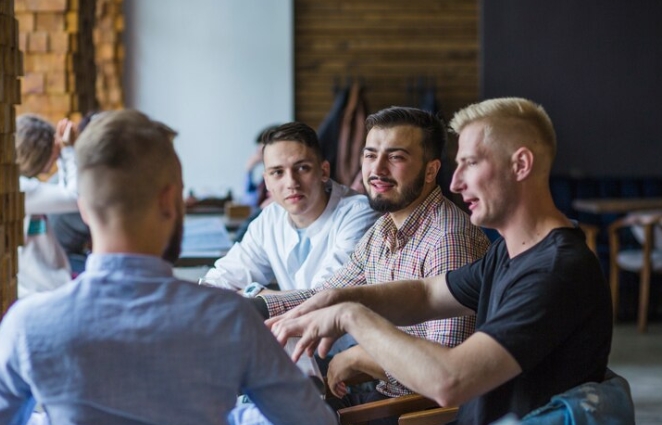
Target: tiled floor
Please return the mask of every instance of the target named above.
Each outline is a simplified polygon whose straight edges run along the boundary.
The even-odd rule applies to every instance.
[[[653,323],[649,325],[649,331],[645,334],[638,333],[634,323],[615,324],[614,335],[609,365],[611,369],[627,379],[630,384],[635,405],[635,417],[637,425],[657,425],[662,424],[662,323]]]

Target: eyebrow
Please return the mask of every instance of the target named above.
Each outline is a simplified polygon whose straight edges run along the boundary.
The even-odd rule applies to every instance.
[[[386,154],[387,153],[398,152],[403,152],[407,154],[410,154],[409,150],[399,147],[395,147],[393,148],[389,148],[385,149]],[[363,151],[374,152],[378,152],[378,150],[374,148],[370,147],[364,147]]]
[[[301,165],[314,163],[314,161],[310,159],[302,159],[292,164],[292,167],[295,167]],[[286,168],[285,166],[281,165],[275,165],[270,167],[266,167],[267,170],[272,170]]]

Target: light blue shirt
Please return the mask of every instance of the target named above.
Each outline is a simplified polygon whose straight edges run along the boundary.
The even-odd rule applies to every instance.
[[[54,291],[37,294],[16,302],[0,324],[0,425],[25,425],[36,401],[43,405],[54,425],[86,424],[147,425],[225,424],[239,393],[247,394],[273,424],[336,424],[335,416],[321,399],[318,391],[290,360],[265,326],[253,307],[239,296],[229,291],[203,287],[174,278],[169,264],[156,257],[114,254],[110,255],[90,255],[84,272],[74,281]]]

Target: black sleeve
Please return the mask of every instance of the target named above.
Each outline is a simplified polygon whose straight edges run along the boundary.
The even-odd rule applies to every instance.
[[[262,317],[265,320],[269,318],[269,313],[267,305],[265,300],[261,297],[256,297],[252,298],[248,298],[251,304],[255,307],[258,312]]]

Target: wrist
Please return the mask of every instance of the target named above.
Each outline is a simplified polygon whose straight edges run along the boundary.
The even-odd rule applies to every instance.
[[[256,282],[252,282],[247,286],[244,289],[242,293],[244,297],[250,298],[254,298],[267,287]]]
[[[345,302],[341,304],[342,312],[339,317],[339,324],[342,330],[347,333],[353,333],[352,328],[356,326],[361,320],[363,316],[363,311],[367,308],[362,305],[358,303],[354,302]]]

